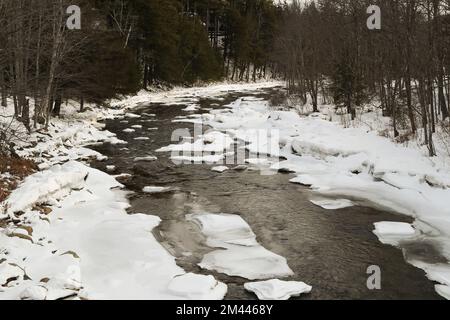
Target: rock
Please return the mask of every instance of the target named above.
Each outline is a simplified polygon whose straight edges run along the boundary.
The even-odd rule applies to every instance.
[[[141,118],[141,116],[136,114],[130,113],[126,113],[125,116],[127,118]]]
[[[41,212],[46,215],[49,215],[53,210],[51,208],[47,207],[42,207],[42,211]]]
[[[302,282],[288,281],[283,281],[276,279],[272,280],[260,282],[246,283],[244,286],[246,290],[252,292],[256,294],[259,300],[287,300],[293,297],[297,297],[305,293],[311,293],[312,287]]]
[[[33,235],[33,228],[29,226],[18,226],[17,228],[21,229],[26,231],[30,237]]]
[[[239,165],[235,167],[232,169],[235,171],[246,171],[248,168],[248,166],[244,165]]]
[[[24,234],[16,233],[13,232],[13,233],[8,234],[8,237],[12,238],[15,237],[25,240],[27,240],[31,242],[32,243],[34,243],[33,239],[29,236]]]

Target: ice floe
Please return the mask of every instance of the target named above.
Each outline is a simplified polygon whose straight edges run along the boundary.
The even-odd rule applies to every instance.
[[[375,226],[374,234],[378,237],[381,242],[387,244],[397,246],[400,241],[413,238],[419,234],[419,233],[411,224],[398,222],[379,222],[374,224]]]
[[[215,166],[217,167],[213,167],[211,170],[215,172],[222,173],[230,169],[228,168],[230,167],[224,166]]]
[[[195,300],[220,300],[224,298],[227,292],[227,286],[223,283],[218,281],[212,276],[199,275],[191,273],[188,273],[174,278],[169,284],[168,289],[170,293],[179,296],[184,299]]]
[[[345,199],[312,199],[314,200],[309,200],[315,205],[327,210],[335,210],[342,209],[354,206],[354,204],[352,201]]]
[[[197,214],[188,216],[188,220],[193,221],[201,227],[202,232],[207,238],[207,245],[211,247],[220,249],[205,255],[199,266],[204,269],[217,271],[232,276],[237,276],[251,280],[267,279],[291,276],[293,273],[287,263],[286,259],[264,248],[256,241],[256,237],[248,224],[239,215],[223,214]]]
[[[256,294],[259,300],[287,300],[293,297],[297,297],[302,294],[311,293],[312,287],[302,282],[288,281],[283,281],[276,279],[273,280],[271,280],[260,282],[247,283],[244,285],[245,289]]]
[[[150,162],[158,160],[158,158],[154,156],[146,156],[142,157],[136,157],[134,160],[134,162]]]
[[[171,190],[172,189],[168,187],[164,187],[146,186],[148,187],[144,187],[143,190],[144,193],[153,194],[163,193],[167,192]]]

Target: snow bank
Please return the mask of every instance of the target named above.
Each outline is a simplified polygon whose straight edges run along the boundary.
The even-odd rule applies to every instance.
[[[67,195],[72,190],[77,188],[81,189],[88,175],[88,171],[81,168],[75,162],[71,162],[63,166],[57,165],[46,171],[37,173],[29,177],[15,190],[11,194],[5,203],[8,215],[12,217],[15,212],[23,212],[37,204],[49,203],[53,204]]]
[[[75,181],[78,187],[60,198],[57,206],[51,206],[52,212],[47,215],[28,209],[21,217],[21,222],[29,231],[29,239],[8,234],[6,229],[0,230],[0,266],[1,274],[0,299],[55,299],[73,297],[89,299],[222,299],[226,292],[226,286],[206,276],[185,275],[184,271],[176,265],[175,260],[153,237],[152,230],[161,222],[158,217],[140,214],[128,215],[125,209],[129,207],[124,192],[118,190],[121,186],[113,177],[77,162],[71,162],[29,177],[14,194],[14,199],[24,199],[38,183],[42,184],[39,190],[54,190],[62,185],[72,185]],[[20,205],[20,210],[31,205],[31,199]],[[192,281],[198,282],[198,286],[192,288]],[[57,180],[65,175],[68,177],[63,181]],[[39,201],[40,197],[33,197]]]
[[[112,144],[124,144],[127,142],[117,139],[116,135],[108,131],[104,130],[104,125],[97,122],[100,120],[116,118],[122,116],[125,111],[106,108],[98,108],[94,106],[89,106],[89,111],[82,113],[78,113],[78,108],[72,101],[67,105],[65,105],[60,118],[52,118],[47,131],[35,131],[31,135],[25,134],[25,129],[22,124],[15,120],[13,122],[13,127],[18,133],[19,138],[13,141],[16,145],[16,151],[18,155],[24,158],[32,158],[39,166],[41,170],[48,169],[54,165],[73,160],[86,160],[91,158],[96,159],[101,161],[107,158],[95,151],[85,148],[89,145],[104,142],[108,142]],[[5,120],[10,121],[14,112],[14,103],[8,98],[8,106],[2,110],[6,118],[0,118],[0,125],[1,127]]]
[[[139,92],[136,96],[129,97],[120,101],[112,101],[112,105],[119,107],[128,107],[132,108],[140,106],[149,102],[171,105],[185,105],[196,106],[201,98],[219,98],[225,95],[235,92],[253,92],[264,89],[271,88],[278,86],[283,86],[283,82],[268,81],[270,82],[244,83],[220,83],[201,87],[187,88],[178,88],[168,91],[155,91],[151,92],[143,90]]]
[[[202,232],[207,238],[207,245],[211,247],[220,249],[205,255],[199,266],[204,269],[217,271],[232,276],[237,276],[252,280],[263,279],[268,279],[276,277],[286,277],[294,274],[287,264],[286,259],[269,251],[261,246],[256,240],[256,237],[250,227],[240,216],[227,214],[199,214],[188,216],[188,220],[195,222],[201,227]]]
[[[302,282],[297,282],[291,281],[289,282],[276,279],[262,282],[247,283],[244,285],[245,289],[256,294],[259,300],[287,300],[293,297],[297,297],[305,293],[311,293],[312,287]]]

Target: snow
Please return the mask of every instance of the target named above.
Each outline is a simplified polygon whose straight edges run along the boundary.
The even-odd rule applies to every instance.
[[[226,166],[215,166],[217,167],[213,167],[211,170],[215,172],[222,173],[229,170],[230,169]]]
[[[301,294],[310,293],[312,289],[312,287],[302,282],[287,281],[283,281],[276,279],[272,280],[260,282],[247,283],[244,285],[245,289],[256,294],[259,300],[287,300],[293,297],[297,297],[301,295]]]
[[[63,166],[57,165],[46,171],[37,173],[29,177],[15,190],[11,194],[5,202],[5,207],[9,216],[13,216],[16,212],[23,212],[31,208],[34,204],[54,203],[68,194],[72,189],[81,188],[87,175],[86,170],[80,170],[80,167],[74,162],[70,162]]]
[[[126,133],[134,133],[136,130],[129,128],[128,129],[124,129],[123,132]]]
[[[189,155],[194,152],[203,154],[218,153],[224,153],[235,141],[228,135],[217,131],[213,131],[200,136],[192,143],[187,142],[180,144],[176,144],[161,148],[156,151],[159,152],[173,152],[173,154],[177,154],[182,152]]]
[[[187,107],[184,109],[183,110],[183,111],[190,112],[194,112],[199,110],[200,108],[200,106],[196,104],[192,104],[194,105],[191,105]]]
[[[374,234],[379,238],[380,242],[385,244],[389,244],[395,246],[399,246],[401,241],[407,240],[411,240],[419,234],[412,225],[407,223],[393,222],[379,222],[374,224],[375,226]]]
[[[134,140],[141,141],[146,141],[151,139],[148,137],[137,137],[135,138],[134,139]]]
[[[175,264],[175,259],[154,238],[152,230],[160,224],[160,218],[146,214],[127,214],[129,204],[121,185],[113,177],[77,161],[93,158],[103,161],[108,158],[85,147],[105,142],[113,144],[126,144],[97,122],[104,119],[129,118],[136,119],[153,115],[140,115],[126,111],[131,107],[113,109],[90,107],[90,111],[78,114],[76,106],[70,105],[64,109],[61,119],[52,119],[48,133],[35,132],[25,141],[18,143],[18,153],[25,157],[31,157],[37,161],[42,171],[27,178],[2,205],[2,215],[15,216],[15,221],[4,228],[0,228],[0,261],[1,274],[0,299],[48,300],[65,299],[223,299],[227,290],[226,285],[209,276],[189,274]],[[261,267],[254,276],[249,275],[249,279],[292,274],[284,259],[262,248],[251,235],[247,240],[239,238],[227,240],[228,251],[235,258],[246,259],[247,265],[240,273],[250,272],[252,264],[261,262]],[[198,88],[198,93],[191,89],[179,89],[177,93],[156,93],[165,104],[172,104],[172,98],[183,92],[191,92],[191,105],[196,104],[201,97],[210,96],[220,97],[234,91],[251,91],[274,86],[274,83],[245,85],[219,85],[215,87]],[[223,159],[227,153],[225,148],[232,143],[229,135],[215,132],[201,136],[203,147],[198,149],[206,153],[200,160]],[[192,115],[191,121],[202,121],[201,115]],[[146,156],[136,160],[155,161],[154,157]],[[181,104],[185,104],[186,98],[174,98]],[[136,125],[126,132],[135,133]],[[113,170],[113,166],[107,165],[107,171]],[[219,155],[207,154],[217,150]],[[147,136],[136,139],[148,140]]]
[[[435,287],[438,294],[439,294],[443,297],[448,300],[450,300],[450,286],[438,285],[435,286]]]
[[[411,225],[407,223],[391,222],[378,222],[380,223],[375,223],[376,232],[381,235],[385,235],[387,236],[391,235],[400,236],[410,236],[415,235],[416,231]]]
[[[158,158],[154,156],[146,156],[142,157],[136,157],[134,160],[134,162],[150,162],[158,160]]]
[[[256,237],[248,224],[239,215],[223,214],[197,214],[188,216],[188,220],[192,221],[200,226],[203,234],[207,237],[207,245],[213,248],[218,248],[220,249],[204,255],[202,262],[198,265],[203,269],[212,270],[232,276],[237,276],[251,280],[266,279],[277,277],[287,277],[294,274],[288,265],[286,259],[264,248],[256,241]]]
[[[168,289],[170,293],[179,296],[181,298],[193,300],[222,300],[225,296],[227,292],[227,286],[223,283],[219,282],[212,276],[207,276],[197,275],[192,273],[188,273],[174,278],[169,285]]]
[[[18,155],[24,158],[32,158],[38,165],[41,170],[45,170],[55,165],[74,160],[82,161],[83,160],[96,159],[100,161],[108,159],[99,153],[85,147],[89,145],[106,142],[113,144],[126,144],[127,142],[117,139],[116,135],[104,129],[105,125],[99,123],[100,120],[111,119],[119,117],[124,114],[124,110],[119,110],[90,106],[88,111],[81,113],[78,112],[78,108],[72,100],[68,105],[64,106],[61,117],[57,118],[52,118],[47,131],[35,131],[29,135],[25,133],[26,131],[22,124],[14,120],[12,126],[17,132],[18,138],[13,141],[16,145],[16,151]],[[14,113],[14,102],[9,98],[7,108],[2,108],[2,115],[5,117],[0,117],[0,127],[6,121],[10,121]]]
[[[164,193],[170,190],[171,190],[171,188],[165,187],[160,187],[148,186],[143,188],[143,192],[146,193],[151,194]]]
[[[143,90],[139,92],[136,96],[129,97],[120,101],[112,101],[112,105],[116,107],[125,107],[132,108],[140,106],[151,101],[155,103],[170,105],[194,105],[198,103],[201,98],[219,98],[234,92],[255,92],[267,88],[272,88],[276,86],[283,86],[283,82],[266,81],[268,82],[246,83],[219,83],[201,87],[187,88],[179,87],[169,91],[155,91],[151,92]]]
[[[345,199],[315,199],[310,201],[312,202],[312,203],[327,210],[335,210],[342,209],[354,206],[353,202],[349,200]]]
[[[209,277],[199,275],[195,277],[201,285],[191,292],[190,288],[192,277],[188,276],[174,282],[174,279],[186,273],[176,265],[175,260],[153,237],[152,230],[161,222],[158,217],[141,214],[128,215],[126,210],[129,206],[125,192],[118,190],[121,186],[112,176],[73,161],[31,176],[12,195],[14,199],[23,199],[9,209],[13,212],[18,209],[27,211],[21,217],[21,221],[32,228],[32,242],[16,237],[9,237],[1,229],[0,236],[0,261],[6,260],[0,264],[2,277],[19,276],[17,280],[0,289],[0,299],[56,299],[74,296],[85,299],[101,300],[106,299],[186,299],[194,298],[217,299],[223,298],[227,288],[222,284],[214,281]],[[24,201],[25,197],[22,193],[27,193],[40,182],[40,191],[33,199],[39,202],[53,194],[55,180],[65,187],[66,192],[59,193],[57,206],[51,206],[53,211],[43,220],[43,216],[37,212],[28,209],[31,205],[31,201]],[[64,181],[59,181],[60,177],[66,177]],[[54,179],[45,180],[54,175]],[[22,270],[26,270],[26,278]]]

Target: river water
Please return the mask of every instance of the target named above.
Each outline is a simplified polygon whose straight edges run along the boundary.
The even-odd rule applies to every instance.
[[[171,143],[172,131],[181,128],[193,128],[192,124],[171,122],[175,117],[185,115],[182,105],[169,106],[150,103],[133,111],[143,117],[123,120],[107,120],[107,129],[117,134],[119,138],[128,141],[128,145],[103,145],[92,147],[110,158],[105,162],[94,162],[93,166],[105,171],[108,165],[116,166],[115,174],[128,173],[131,177],[120,180],[132,192],[130,213],[141,213],[159,216],[162,220],[160,227],[154,231],[155,236],[169,252],[177,258],[177,263],[187,271],[204,274],[211,274],[228,285],[229,289],[227,299],[256,299],[242,288],[246,280],[200,269],[197,265],[205,254],[217,249],[208,248],[198,227],[186,221],[186,214],[202,212],[239,214],[250,224],[262,246],[286,258],[295,275],[287,280],[303,281],[313,286],[313,292],[299,299],[440,299],[434,290],[434,284],[427,279],[424,272],[408,264],[401,250],[381,244],[373,233],[373,223],[381,221],[397,221],[412,222],[406,217],[373,209],[363,205],[334,211],[325,210],[312,204],[310,200],[313,195],[309,189],[289,182],[293,175],[283,174],[264,176],[256,171],[228,171],[222,174],[212,172],[209,165],[174,165],[168,155],[154,151]],[[381,268],[382,290],[372,290],[367,289],[367,268],[374,264]],[[242,96],[253,96],[248,94],[231,93],[224,99],[204,99],[199,102],[202,108],[218,108]],[[410,252],[418,255],[425,254],[427,258],[439,260],[438,253],[434,254],[431,246],[410,245]],[[174,192],[152,195],[141,192],[145,186],[174,187]],[[134,162],[135,158],[154,154],[159,160],[152,162]],[[131,134],[122,131],[134,125],[143,125],[142,129]],[[273,90],[253,95],[266,98],[274,94]],[[134,139],[142,136],[150,137],[147,141]]]

